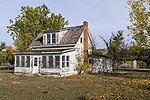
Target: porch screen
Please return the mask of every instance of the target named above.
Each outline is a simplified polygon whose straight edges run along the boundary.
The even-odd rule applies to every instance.
[[[56,68],[60,68],[60,56],[55,56],[55,66]]]
[[[53,68],[53,56],[49,56],[49,68]]]
[[[30,56],[26,56],[26,60],[27,58],[26,63],[27,66],[25,67],[30,67]]]
[[[24,67],[25,67],[25,56],[21,56],[21,66]]]
[[[18,56],[16,56],[16,67],[19,67],[20,66],[19,62],[20,64],[20,57]]]
[[[45,68],[46,68],[46,56],[42,56],[42,64],[43,62],[42,67]]]

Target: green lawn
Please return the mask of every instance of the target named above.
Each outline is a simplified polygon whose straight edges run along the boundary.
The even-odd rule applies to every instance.
[[[6,71],[2,70],[4,71],[0,71],[0,100],[92,100],[90,99],[97,100],[150,100],[150,73],[142,72],[120,72],[106,73],[90,75],[81,75],[65,77],[57,77],[34,76],[14,75],[9,72],[11,71]]]

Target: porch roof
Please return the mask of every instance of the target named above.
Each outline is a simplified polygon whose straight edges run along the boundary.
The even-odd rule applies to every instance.
[[[36,49],[36,48],[40,49],[51,48],[49,49],[58,48],[72,48],[76,45],[74,44],[67,44],[63,45],[59,44],[54,44],[50,45],[45,45],[33,46],[28,49]]]
[[[57,49],[53,48],[54,49],[39,49],[33,50],[19,51],[12,54],[19,55],[36,55],[49,54],[60,54],[70,52],[76,50],[73,48],[67,49],[61,48],[63,49],[59,49],[55,48]]]

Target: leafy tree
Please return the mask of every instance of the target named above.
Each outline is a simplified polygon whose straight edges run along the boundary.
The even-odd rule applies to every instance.
[[[113,62],[113,66],[114,68],[118,68],[118,65],[122,63],[121,62],[124,58],[128,57],[128,46],[129,45],[125,44],[123,35],[123,31],[117,31],[119,32],[115,35],[116,34],[112,34],[112,35],[108,42],[102,37],[100,35],[100,37],[105,43],[107,47],[108,53],[107,51],[107,56],[111,57]]]
[[[12,46],[8,46],[7,45],[5,54],[6,56],[6,62],[11,64],[12,66],[14,63],[14,56],[15,55],[11,54],[15,52],[15,48],[14,50]]]
[[[2,65],[2,58],[3,56],[1,52],[0,53],[0,65]]]
[[[18,51],[26,50],[30,44],[33,39],[41,32],[44,30],[48,30],[64,28],[63,27],[68,24],[68,20],[67,22],[64,17],[63,18],[61,14],[56,15],[56,14],[50,12],[50,9],[44,4],[40,6],[34,8],[29,6],[25,6],[21,7],[21,14],[16,17],[14,21],[12,20],[10,20],[10,26],[7,26],[9,32],[13,38],[15,46]]]
[[[2,50],[5,49],[6,45],[5,42],[0,42],[0,66],[2,64],[3,60],[3,54]]]
[[[1,52],[4,48],[5,50],[6,45],[5,42],[0,42],[0,50]]]
[[[130,21],[132,25],[130,26],[128,26],[128,28],[131,32],[130,37],[131,35],[132,39],[130,51],[132,51],[133,56],[137,58],[138,59],[142,60],[148,64],[146,65],[150,65],[149,60],[150,62],[150,56],[147,54],[142,52],[146,52],[149,51],[150,47],[150,1],[148,0],[129,0],[128,4],[130,8],[129,7],[129,11]]]
[[[131,43],[132,46],[131,49],[136,56],[137,57],[139,57],[140,56],[142,51],[148,48],[150,48],[150,4],[149,6],[150,2],[149,0],[129,0],[128,4],[130,8],[129,7],[129,11],[130,21],[132,25],[130,26],[128,26],[128,28],[131,32],[130,36],[131,36],[133,41]]]
[[[6,46],[5,51],[2,51],[0,54],[0,65],[5,64],[9,64],[13,65],[14,63],[14,55],[11,53],[15,52],[15,48],[14,50],[11,46]]]
[[[76,57],[77,58],[77,62],[75,70],[77,70],[78,74],[80,75],[82,72],[84,68],[84,58],[83,54],[77,54]]]
[[[148,66],[146,67],[150,67],[150,49],[148,49],[143,51],[142,50],[141,58]]]

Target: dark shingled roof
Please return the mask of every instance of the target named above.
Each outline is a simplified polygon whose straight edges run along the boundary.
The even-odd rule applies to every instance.
[[[44,33],[48,33],[59,32],[64,30],[68,30],[67,33],[64,34],[64,37],[63,37],[58,45],[72,44],[76,44],[78,40],[85,28],[83,25],[81,26],[69,27],[58,30],[54,30],[44,31],[43,32],[38,34],[38,36],[34,39],[30,45],[30,47],[37,46],[42,46],[43,44],[42,43],[43,37],[42,37]],[[55,45],[57,45],[56,43]]]
[[[32,46],[42,46],[42,43],[39,41],[34,41],[29,45]]]
[[[60,44],[76,44],[78,40],[85,28],[84,26],[76,26],[78,27],[74,27],[68,28],[68,31],[64,36],[60,42]]]
[[[46,31],[42,32],[44,33],[53,33],[60,32],[60,30],[48,30]]]

